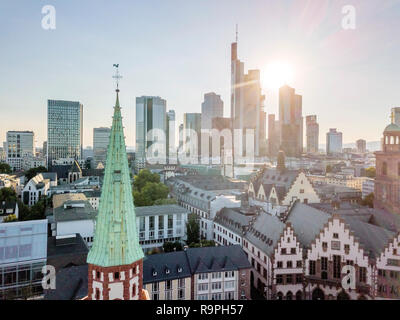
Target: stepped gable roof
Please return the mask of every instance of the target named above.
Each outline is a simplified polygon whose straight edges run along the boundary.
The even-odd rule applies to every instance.
[[[279,218],[266,213],[260,213],[255,220],[253,224],[250,224],[249,228],[244,238],[254,245],[269,256],[273,254],[276,245],[285,226],[283,222],[279,220]]]
[[[286,221],[291,223],[298,240],[303,247],[309,247],[312,241],[317,237],[328,221],[331,215],[327,213],[300,202],[296,202],[291,209],[289,213]]]
[[[396,236],[396,233],[390,231],[384,228],[367,223],[353,217],[343,216],[344,220],[360,243],[364,250],[367,255],[371,258],[377,258],[384,249],[387,244]]]

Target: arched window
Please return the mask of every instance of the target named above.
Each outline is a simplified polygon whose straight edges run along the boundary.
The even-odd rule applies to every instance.
[[[286,296],[286,300],[293,300],[293,295],[291,291],[289,291]]]
[[[100,292],[99,288],[96,288],[96,290],[95,299],[98,300],[100,299]]]
[[[300,290],[296,292],[296,300],[302,300],[302,293]]]
[[[382,167],[382,173],[383,175],[387,175],[387,163],[385,162],[383,162]]]
[[[283,296],[282,292],[278,292],[277,295],[277,299],[279,300],[283,300]]]

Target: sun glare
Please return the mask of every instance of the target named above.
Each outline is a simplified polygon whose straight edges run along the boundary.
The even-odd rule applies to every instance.
[[[279,89],[283,85],[291,83],[293,80],[293,69],[291,65],[285,61],[273,61],[268,64],[263,72],[261,82],[262,80],[262,86],[266,88],[271,90],[275,90]]]

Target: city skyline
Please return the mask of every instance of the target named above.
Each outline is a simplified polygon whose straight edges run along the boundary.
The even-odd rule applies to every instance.
[[[305,1],[283,1],[279,2],[253,1],[248,6],[238,1],[226,1],[191,4],[180,1],[137,3],[121,1],[111,4],[104,2],[99,7],[88,4],[67,5],[57,2],[53,4],[57,11],[57,26],[55,30],[41,29],[41,9],[46,3],[42,1],[35,3],[25,2],[23,9],[15,4],[3,2],[0,6],[0,25],[5,32],[0,35],[0,42],[7,43],[0,54],[2,61],[8,61],[3,69],[5,77],[0,78],[2,124],[0,140],[5,141],[7,130],[30,130],[34,132],[37,147],[47,140],[46,111],[48,99],[79,101],[83,104],[83,146],[91,145],[93,128],[107,126],[111,117],[110,107],[113,102],[107,91],[112,82],[112,63],[120,62],[123,79],[121,87],[125,94],[121,103],[125,120],[125,134],[128,146],[135,146],[135,98],[144,95],[160,96],[167,100],[167,110],[174,109],[177,116],[176,128],[183,120],[183,113],[200,113],[204,94],[210,92],[220,95],[224,103],[224,116],[230,116],[230,44],[235,41],[235,24],[239,25],[239,55],[246,69],[261,69],[262,93],[266,95],[265,108],[266,114],[278,113],[277,91],[271,92],[262,81],[269,77],[264,74],[270,63],[277,60],[287,61],[293,68],[293,80],[289,83],[303,98],[303,116],[317,114],[320,127],[320,144],[331,127],[343,132],[343,143],[354,142],[360,138],[370,141],[379,141],[383,129],[391,120],[385,116],[392,107],[398,106],[400,94],[396,88],[396,76],[400,70],[395,54],[400,48],[400,41],[393,38],[390,30],[399,26],[400,22],[394,18],[400,11],[399,1],[382,1],[378,4],[373,1],[320,1],[316,3]],[[353,4],[357,11],[357,26],[355,30],[342,30],[342,5]],[[150,13],[155,17],[155,23],[150,23],[146,16]],[[211,23],[204,24],[206,17]],[[101,21],[111,21],[103,25]]]

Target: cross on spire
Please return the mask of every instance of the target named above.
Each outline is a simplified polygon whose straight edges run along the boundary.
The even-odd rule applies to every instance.
[[[116,68],[116,72],[114,76],[112,77],[115,79],[116,83],[116,91],[119,92],[119,80],[123,78],[122,77],[119,73],[119,64],[113,64],[114,65],[112,66]]]

